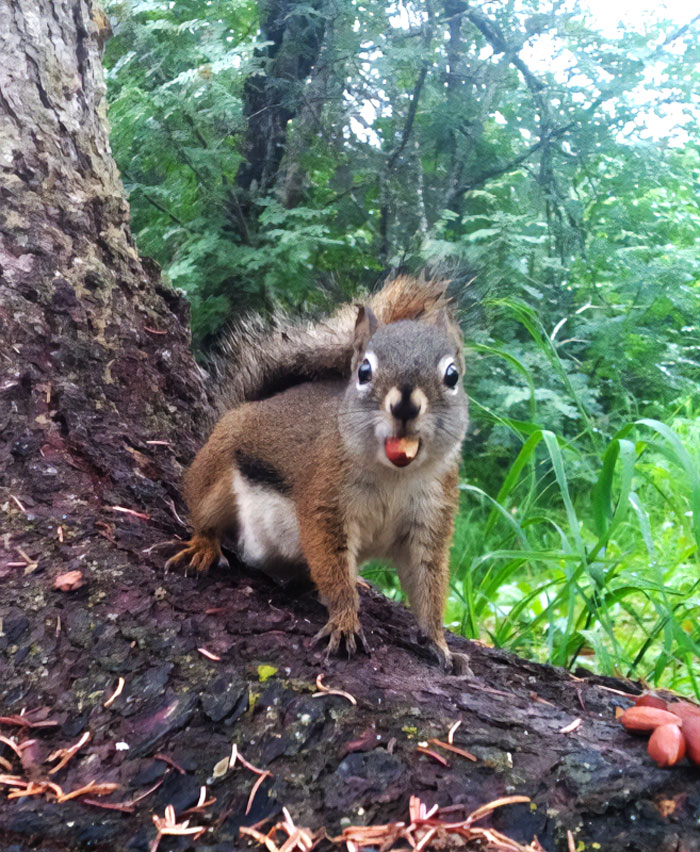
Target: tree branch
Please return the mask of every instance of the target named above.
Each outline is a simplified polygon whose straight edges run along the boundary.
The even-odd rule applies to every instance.
[[[413,90],[406,120],[401,139],[398,145],[390,155],[387,162],[387,168],[391,171],[407,143],[413,128],[419,100],[421,92],[423,88],[427,74],[429,63],[426,59],[422,66]]]
[[[698,14],[685,24],[675,31],[665,39],[661,46],[664,47],[681,37],[686,32],[697,22],[700,21],[700,14]]]
[[[542,91],[545,87],[544,83],[533,73],[518,55],[522,45],[517,47],[508,44],[498,24],[490,20],[480,12],[470,7],[466,12],[466,16],[486,38],[496,53],[502,53],[506,55],[510,63],[520,71],[530,89],[534,92]]]
[[[162,204],[155,199],[145,191],[139,187],[139,191],[144,199],[157,209],[166,215],[176,224],[181,227],[186,227],[182,221],[174,214]]]
[[[561,137],[574,127],[579,121],[572,121],[566,125],[552,130],[545,134],[535,143],[519,155],[505,163],[487,170],[456,188],[452,195],[451,200],[464,193],[472,190],[482,185],[491,179],[506,173],[516,168],[532,156],[538,150],[553,139]]]

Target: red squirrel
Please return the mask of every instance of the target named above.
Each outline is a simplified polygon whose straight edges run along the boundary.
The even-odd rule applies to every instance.
[[[464,372],[463,340],[445,294],[446,282],[401,276],[392,280],[362,306],[346,305],[325,321],[305,324],[278,318],[270,329],[252,322],[233,336],[226,385],[230,409],[223,415],[185,475],[185,496],[195,534],[167,564],[189,564],[201,573],[222,557],[221,541],[230,542],[244,563],[264,567],[277,563],[306,566],[330,617],[315,639],[328,638],[328,653],[337,652],[342,641],[349,656],[357,650],[357,638],[366,646],[359,618],[358,567],[371,558],[392,560],[419,626],[446,672],[469,673],[467,655],[450,653],[444,637],[443,620],[449,577],[449,549],[458,503],[458,469],[461,446],[468,424],[468,402],[462,383]]]

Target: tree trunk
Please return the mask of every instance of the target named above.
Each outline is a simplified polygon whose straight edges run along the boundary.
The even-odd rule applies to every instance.
[[[441,819],[459,820],[475,807],[512,793],[530,796],[535,804],[506,805],[489,818],[492,825],[524,844],[536,834],[547,851],[584,843],[586,849],[697,850],[698,781],[692,769],[656,770],[640,741],[628,736],[614,720],[614,708],[629,701],[614,690],[629,685],[584,679],[476,645],[472,650],[474,680],[447,678],[423,658],[410,614],[373,592],[363,593],[363,622],[374,654],[326,663],[309,641],[325,617],[313,595],[293,595],[240,568],[200,580],[162,573],[161,543],[184,530],[176,509],[180,471],[204,436],[210,411],[199,371],[189,355],[185,305],[138,257],[129,234],[128,209],[109,151],[96,29],[86,0],[0,0],[0,192],[0,461],[2,468],[0,562],[3,596],[0,602],[0,847],[4,850],[147,850],[157,836],[153,817],[171,816],[207,830],[203,836],[164,837],[159,849],[231,850],[248,847],[238,828],[278,816],[285,805],[298,825],[335,835],[346,825],[406,819],[410,795],[429,805],[457,806]],[[454,744],[475,754],[476,762],[433,745],[443,762],[416,747],[459,722]],[[232,744],[267,774],[252,796],[256,774],[244,764],[228,765]],[[81,572],[71,592],[54,588],[55,578],[67,571]],[[61,801],[58,797],[92,782],[118,784]],[[455,848],[456,840],[441,828],[425,848]],[[318,693],[317,675],[356,698]],[[569,734],[560,731],[579,716],[583,723]],[[205,800],[194,813],[183,813],[196,804],[205,784]]]
[[[323,4],[317,0],[307,4],[294,0],[259,0],[262,11],[261,40],[270,43],[259,52],[264,58],[265,63],[260,72],[251,76],[246,80],[243,97],[247,127],[243,153],[245,158],[237,172],[233,199],[234,221],[238,220],[242,236],[249,241],[256,216],[253,209],[256,200],[268,196],[278,181],[278,173],[284,152],[289,121],[296,116],[301,106],[304,82],[318,60],[323,40],[325,22]]]

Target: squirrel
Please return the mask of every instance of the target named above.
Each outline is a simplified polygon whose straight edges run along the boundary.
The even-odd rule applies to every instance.
[[[449,580],[449,550],[458,503],[458,469],[461,447],[468,425],[468,401],[462,383],[465,368],[462,335],[446,295],[447,282],[399,275],[362,305],[345,305],[325,321],[301,323],[281,315],[266,327],[262,321],[247,322],[231,336],[222,395],[229,410],[221,417],[185,475],[184,492],[195,534],[166,565],[188,565],[203,573],[222,557],[221,542],[228,541],[244,563],[260,567],[281,564],[309,572],[330,617],[313,642],[329,637],[327,654],[337,652],[343,640],[348,657],[357,651],[357,640],[369,650],[359,620],[358,567],[371,558],[392,560],[422,632],[444,670],[469,675],[468,655],[451,653],[444,638],[443,619]]]

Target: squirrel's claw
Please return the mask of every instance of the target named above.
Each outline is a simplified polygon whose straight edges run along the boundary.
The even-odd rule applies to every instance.
[[[451,653],[451,673],[457,676],[474,677],[474,675],[469,664],[469,657],[467,654],[459,653]]]
[[[357,651],[358,646],[357,642],[358,638],[362,648],[366,653],[370,652],[369,645],[356,616],[350,626],[339,626],[334,619],[330,619],[312,639],[311,646],[312,648],[325,638],[329,637],[328,644],[325,655],[326,660],[338,653],[343,638],[347,655],[350,659]]]
[[[461,653],[453,653],[445,646],[444,648],[437,644],[433,644],[433,649],[443,670],[447,674],[452,674],[456,676],[470,677],[474,676],[469,664],[469,658],[467,654]]]
[[[372,650],[361,626],[356,632],[358,638],[363,651],[367,654],[371,654]]]
[[[451,674],[457,676],[472,677],[474,676],[469,664],[469,655],[462,653],[452,653],[449,649],[443,637],[433,639],[428,639],[428,647],[431,649],[443,671],[447,674]]]
[[[220,546],[217,541],[207,536],[195,535],[188,541],[186,546],[165,562],[165,571],[175,566],[184,565],[186,575],[189,566],[194,568],[197,574],[206,574],[213,563],[217,563],[224,558]]]
[[[363,630],[361,627],[357,627],[351,632],[346,632],[343,634],[345,638],[345,642],[348,659],[355,655],[357,651],[359,641],[359,646],[365,653],[370,654],[370,647],[368,643]]]

